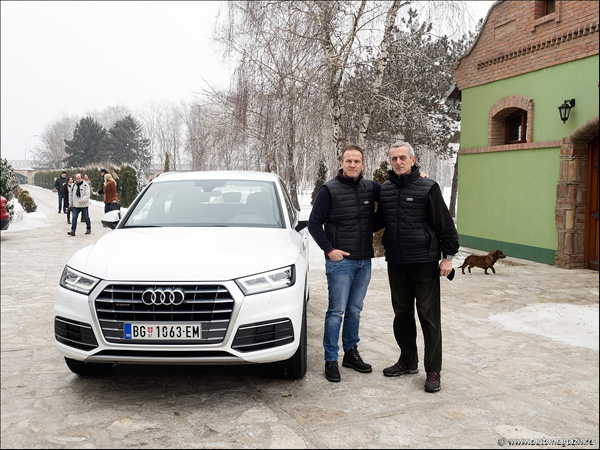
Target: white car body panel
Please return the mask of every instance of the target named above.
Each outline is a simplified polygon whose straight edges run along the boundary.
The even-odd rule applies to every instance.
[[[59,333],[57,323],[76,329],[93,332],[98,345],[92,348],[57,337],[56,344],[62,355],[71,360],[90,362],[167,364],[230,364],[288,361],[300,352],[302,330],[305,336],[305,310],[308,297],[308,232],[294,230],[299,214],[295,211],[292,224],[289,203],[276,175],[256,172],[194,172],[165,174],[152,182],[158,184],[176,180],[252,180],[273,183],[285,223],[283,228],[251,226],[164,226],[127,228],[128,209],[106,213],[103,219],[115,223],[120,219],[119,226],[92,245],[78,251],[66,262],[68,267],[100,281],[88,295],[76,292],[61,284],[56,288],[55,315],[55,333]],[[140,290],[175,286],[182,289],[216,285],[226,288],[233,304],[222,341],[214,343],[153,343],[125,341],[115,342],[115,336],[107,337],[99,319],[97,300],[114,288],[142,286]],[[241,328],[252,329],[286,321],[292,325],[293,340],[288,336],[284,344],[253,350],[241,350],[232,346]],[[246,296],[234,280],[291,266],[295,269],[295,283],[287,287]],[[183,306],[190,308],[191,301],[186,297]],[[143,191],[129,209],[135,210],[136,201],[143,196]]]

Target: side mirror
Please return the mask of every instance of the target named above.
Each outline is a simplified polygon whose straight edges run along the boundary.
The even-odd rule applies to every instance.
[[[114,210],[106,213],[104,215],[101,220],[103,227],[106,227],[111,229],[115,229],[119,222],[121,218],[121,214],[119,210]]]
[[[308,223],[308,220],[300,220],[294,229],[298,232],[307,227]]]

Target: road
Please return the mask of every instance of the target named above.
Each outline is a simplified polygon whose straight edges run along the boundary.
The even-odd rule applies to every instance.
[[[1,233],[1,448],[497,448],[499,439],[573,438],[594,439],[594,445],[573,445],[577,448],[598,448],[599,353],[592,341],[598,341],[598,272],[569,270],[509,258],[496,264],[496,275],[485,275],[478,268],[470,275],[457,274],[455,281],[442,280],[444,351],[441,392],[432,395],[422,391],[425,376],[421,362],[419,374],[386,379],[380,372],[399,357],[392,330],[392,316],[386,270],[376,263],[362,317],[360,350],[364,360],[374,366],[373,373],[363,374],[341,367],[341,383],[328,383],[323,376],[322,329],[328,294],[322,265],[311,265],[308,319],[308,374],[300,381],[280,381],[261,366],[117,366],[110,375],[88,379],[71,374],[54,345],[52,309],[55,287],[66,262],[75,251],[94,242],[110,230],[101,227],[102,204],[91,205],[92,234],[84,235],[81,225],[75,238],[67,236],[66,216],[56,213],[56,194],[33,187],[29,190],[38,205],[39,227]],[[526,311],[534,311],[533,329],[511,329],[497,317],[508,315],[509,323],[522,324]],[[422,362],[422,341],[419,329],[419,349]],[[543,335],[543,326],[550,325],[550,332]]]

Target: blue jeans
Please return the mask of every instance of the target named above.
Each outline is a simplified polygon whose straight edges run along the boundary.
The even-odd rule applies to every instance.
[[[65,211],[64,205],[65,199],[65,194],[64,194],[59,191],[58,194],[58,211],[61,212]]]
[[[73,232],[76,231],[78,218],[80,212],[82,213],[86,224],[86,228],[87,230],[91,230],[91,223],[90,221],[88,207],[79,208],[75,207],[73,209],[73,216],[71,225],[72,225],[71,229]]]
[[[323,343],[326,361],[337,361],[339,349],[338,341],[343,318],[342,342],[343,350],[347,351],[352,347],[357,345],[359,341],[359,330],[360,316],[371,275],[371,260],[357,260],[343,259],[337,262],[326,259],[326,274],[328,283],[329,303],[325,318],[325,323]]]

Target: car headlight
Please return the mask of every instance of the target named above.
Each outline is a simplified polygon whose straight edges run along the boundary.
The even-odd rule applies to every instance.
[[[59,283],[63,288],[88,295],[94,288],[100,280],[90,276],[74,270],[67,266],[65,266]]]
[[[295,283],[295,269],[294,264],[283,268],[246,277],[234,280],[245,295],[249,295],[276,290],[285,288],[291,286]]]

